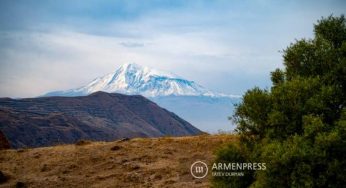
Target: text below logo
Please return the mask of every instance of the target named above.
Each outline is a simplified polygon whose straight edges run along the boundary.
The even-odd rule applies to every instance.
[[[200,179],[205,177],[208,173],[208,168],[207,164],[201,161],[197,161],[195,162],[191,165],[190,172],[191,170],[191,175],[196,178],[199,178]]]

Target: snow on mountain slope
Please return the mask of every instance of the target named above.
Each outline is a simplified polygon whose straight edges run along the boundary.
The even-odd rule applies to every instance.
[[[227,95],[212,92],[196,83],[182,78],[176,75],[152,69],[135,64],[124,64],[114,72],[95,79],[85,86],[76,89],[72,89],[64,91],[58,91],[47,93],[46,96],[76,96],[87,95],[97,91],[103,91],[111,93],[120,93],[133,95],[138,94],[148,97],[169,96],[201,96],[220,97],[224,97]]]
[[[143,95],[166,109],[175,113],[200,129],[207,132],[214,133],[220,130],[229,131],[234,129],[234,125],[228,120],[234,109],[234,104],[239,103],[240,97],[231,95],[227,95],[213,92],[196,83],[173,74],[155,70],[135,64],[124,64],[114,72],[95,79],[88,84],[80,88],[63,91],[50,92],[44,96],[84,96],[98,91],[102,91],[110,93],[119,93],[133,95]]]

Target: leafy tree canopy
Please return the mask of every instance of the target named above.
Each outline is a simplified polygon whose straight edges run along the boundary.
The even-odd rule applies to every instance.
[[[236,112],[231,119],[238,125],[236,131],[241,135],[241,141],[239,145],[218,151],[218,161],[227,157],[230,162],[243,162],[238,160],[242,158],[246,161],[265,162],[268,168],[264,171],[255,171],[243,178],[229,177],[214,178],[214,185],[233,185],[233,187],[343,187],[346,183],[346,106],[346,18],[342,15],[338,17],[332,16],[320,19],[314,27],[314,38],[297,40],[283,51],[284,68],[271,72],[272,87],[268,90],[257,88],[250,89],[244,94],[242,102],[236,106]]]

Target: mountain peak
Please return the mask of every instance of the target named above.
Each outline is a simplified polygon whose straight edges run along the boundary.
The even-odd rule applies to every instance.
[[[121,66],[114,72],[95,79],[85,86],[75,89],[64,91],[52,92],[45,95],[48,96],[74,96],[87,95],[99,91],[103,91],[111,93],[118,93],[134,95],[142,95],[147,97],[168,96],[224,96],[226,95],[211,92],[197,83],[190,81],[171,73],[157,70],[133,63],[126,63]]]
[[[158,70],[145,66],[140,65],[135,63],[127,63],[120,66],[121,67],[114,72],[116,73],[123,72],[126,74],[138,74],[142,75],[147,78],[150,77],[158,77],[177,78],[177,79],[181,78],[181,77],[172,73],[164,71]]]
[[[144,67],[135,63],[126,63],[122,65],[121,65],[119,69],[126,70],[140,70],[144,69]]]

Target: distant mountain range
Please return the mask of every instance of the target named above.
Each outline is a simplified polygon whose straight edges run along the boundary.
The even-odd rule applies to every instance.
[[[134,64],[124,64],[118,69],[116,71],[101,77],[95,79],[85,86],[79,88],[62,91],[49,92],[44,96],[84,96],[99,91],[103,91],[111,93],[120,93],[132,95],[142,95],[146,97],[178,96],[197,96],[220,97],[233,97],[228,95],[213,92],[192,81],[187,80],[171,73],[164,72]]]
[[[87,96],[73,97],[45,97],[21,99],[0,98],[0,133],[3,132],[13,148],[47,146],[56,144],[73,143],[82,139],[104,141],[108,141],[125,137],[154,137],[170,135],[171,136],[177,136],[194,135],[202,133],[201,131],[190,124],[173,113],[166,110],[142,96],[136,95],[131,96],[120,94],[100,92],[96,92]]]
[[[145,67],[135,64],[124,64],[114,72],[95,79],[88,84],[79,88],[60,91],[49,92],[43,96],[84,96],[99,91],[103,91],[111,93],[119,93],[131,95],[142,95],[152,100],[161,106],[177,114],[202,130],[210,132],[216,132],[220,129],[225,130],[232,130],[234,127],[227,118],[233,113],[234,105],[240,101],[239,96],[225,94],[214,92],[204,87],[193,81],[188,80],[174,74]]]

